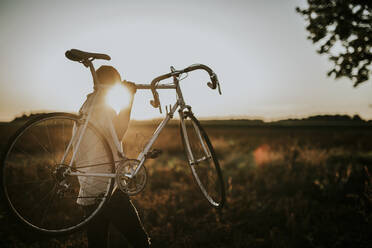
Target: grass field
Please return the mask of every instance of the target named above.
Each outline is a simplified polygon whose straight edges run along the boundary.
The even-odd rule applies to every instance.
[[[164,130],[154,147],[163,150],[163,154],[155,160],[148,160],[146,167],[149,174],[149,181],[144,191],[132,198],[152,239],[154,247],[348,247],[370,247],[372,239],[372,176],[372,128],[367,126],[363,127],[343,126],[314,127],[310,126],[230,126],[225,121],[223,125],[212,124],[205,126],[218,155],[225,179],[227,196],[226,208],[219,212],[209,207],[194,183],[186,163],[178,126],[172,124]],[[66,237],[52,238],[42,238],[38,236],[31,236],[19,230],[2,206],[0,218],[0,247],[86,247],[85,233],[81,232]],[[155,126],[136,123],[131,126],[126,136],[125,151],[129,157],[135,157],[153,131]],[[4,148],[5,141],[17,126],[4,124],[0,126],[1,149]],[[124,242],[118,233],[113,230],[111,237],[111,247],[116,247]]]

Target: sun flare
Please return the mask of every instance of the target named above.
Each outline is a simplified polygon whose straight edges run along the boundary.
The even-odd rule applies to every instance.
[[[108,90],[106,97],[106,101],[109,106],[110,106],[118,113],[123,109],[129,106],[131,96],[129,90],[125,87],[122,84],[118,83]]]

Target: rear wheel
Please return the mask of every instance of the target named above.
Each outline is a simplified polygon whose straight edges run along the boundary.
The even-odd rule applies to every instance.
[[[182,139],[187,158],[194,178],[202,193],[211,205],[216,208],[222,208],[225,202],[225,192],[222,174],[214,149],[206,133],[196,118],[189,112],[185,112],[184,117],[183,124],[180,125]]]
[[[80,128],[77,116],[65,113],[53,113],[41,116],[28,122],[17,131],[10,141],[2,159],[1,178],[1,185],[3,194],[10,210],[19,221],[34,230],[49,234],[69,233],[82,227],[94,217],[104,206],[111,194],[114,183],[114,178],[107,177],[83,176],[72,175],[69,173],[114,173],[115,169],[113,158],[110,147],[105,139],[94,126],[88,124],[73,163],[69,167],[76,141],[71,143],[71,149],[65,152],[73,136],[79,132]],[[95,206],[93,211],[85,211],[84,205]],[[65,154],[65,161],[61,160]]]

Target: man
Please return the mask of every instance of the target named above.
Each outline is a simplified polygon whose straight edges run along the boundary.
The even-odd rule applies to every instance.
[[[101,66],[96,72],[99,82],[105,86],[100,89],[100,94],[96,95],[95,105],[90,120],[108,140],[112,151],[116,151],[116,147],[111,138],[111,128],[112,122],[119,141],[121,141],[128,127],[133,100],[136,89],[133,83],[122,81],[120,75],[114,67],[108,66]],[[133,247],[150,247],[149,239],[144,229],[134,206],[127,195],[118,189],[113,194],[104,209],[89,223],[87,228],[88,248],[103,248],[107,247],[108,233],[109,223],[113,224],[116,229],[122,233]],[[85,196],[101,193],[99,191],[106,188],[108,184],[94,177],[79,177],[80,189],[79,196],[77,203],[83,207],[87,214],[96,208],[94,199]],[[130,105],[117,114],[105,101],[105,96],[108,89],[116,83],[121,83],[128,88],[131,93]],[[101,148],[95,147],[83,152],[79,152],[85,149],[79,149],[76,157],[76,162],[91,160],[94,158],[99,158]],[[91,135],[86,131],[85,136],[80,144],[81,147],[87,146],[94,141],[95,136]],[[84,111],[88,102],[92,100],[93,95],[91,93],[82,107],[81,111]],[[103,173],[108,168],[102,165],[101,168]],[[114,159],[119,160],[118,155],[114,152]],[[95,163],[100,163],[95,159]],[[89,167],[85,171],[89,172]]]

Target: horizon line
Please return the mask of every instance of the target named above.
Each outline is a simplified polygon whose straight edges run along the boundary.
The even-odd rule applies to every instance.
[[[197,116],[197,119],[202,121],[235,120],[262,121],[266,123],[279,121],[290,120],[300,120],[316,116],[348,116],[351,118],[358,115],[360,119],[364,121],[368,121],[372,120],[372,119],[367,119],[363,118],[358,114],[352,114],[352,115],[344,113],[313,113],[315,114],[303,115],[302,116],[296,115],[291,115],[283,117],[274,118],[268,118],[260,116],[239,115],[215,116],[206,117],[204,116]],[[0,122],[4,123],[13,121],[24,116],[28,117],[32,115],[52,113],[57,111],[31,111],[27,113],[25,112],[20,115],[16,115],[11,119],[6,120],[0,118]],[[140,119],[132,118],[129,120],[133,121],[156,121],[163,120],[165,117],[161,117],[157,118]],[[177,115],[172,119],[180,119]],[[70,112],[66,111],[68,113],[78,114],[76,112]],[[58,111],[60,112],[65,112],[65,111]]]

